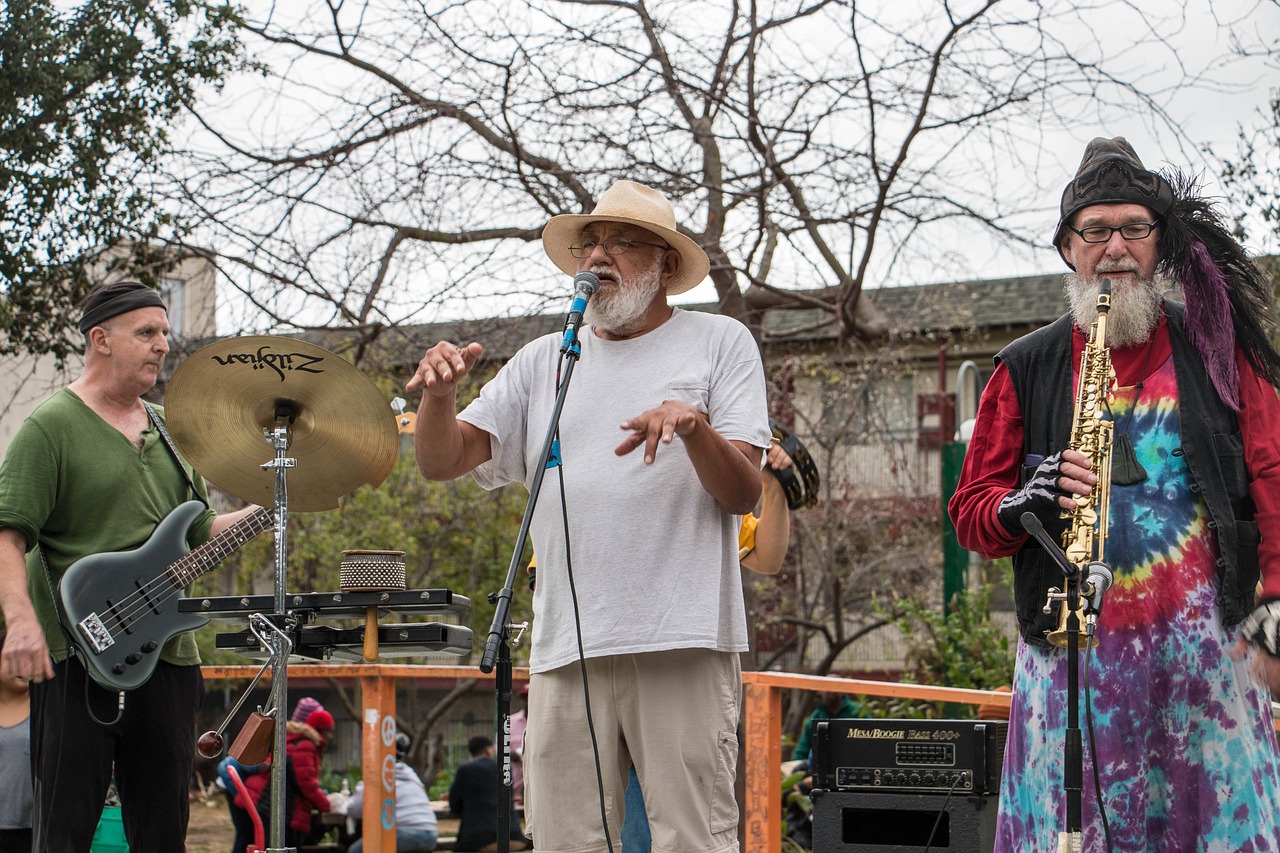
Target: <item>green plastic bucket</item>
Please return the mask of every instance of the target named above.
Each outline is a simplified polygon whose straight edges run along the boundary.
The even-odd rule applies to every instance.
[[[92,841],[91,853],[128,853],[129,849],[124,833],[120,807],[106,807],[103,811]]]

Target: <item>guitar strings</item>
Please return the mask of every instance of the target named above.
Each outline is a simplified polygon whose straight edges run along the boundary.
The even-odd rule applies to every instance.
[[[191,554],[186,554],[176,560],[163,572],[140,585],[139,589],[127,595],[107,610],[103,623],[113,641],[130,630],[126,623],[136,620],[149,609],[166,603],[182,591],[183,587],[173,582],[172,578],[176,573],[180,577],[183,566],[173,572],[168,571],[180,564],[201,563],[200,558],[192,558]],[[214,540],[221,540],[224,536],[229,540],[238,538],[229,529]],[[267,528],[264,527],[242,540],[243,544]],[[188,580],[188,584],[204,573],[199,571]],[[110,618],[116,619],[114,629],[107,623]],[[164,589],[163,583],[169,583],[168,591]]]
[[[134,619],[152,606],[144,594],[153,592],[159,587],[162,591],[162,596],[155,599],[157,604],[164,604],[175,594],[180,593],[184,586],[172,583],[171,579],[176,572],[169,572],[171,568],[190,563],[200,564],[201,558],[192,556],[197,552],[189,552],[167,566],[166,570],[142,584],[137,591],[128,594],[107,611],[116,617],[117,626],[121,627],[126,619]],[[240,546],[267,529],[264,525],[243,538],[238,537],[242,526],[238,524],[230,528],[205,544],[211,546],[231,540],[239,540]],[[263,508],[243,521],[256,523],[243,525],[245,531],[266,520],[261,513],[271,514],[270,510]],[[142,607],[124,611],[125,605],[132,607],[134,603],[129,599],[138,599]],[[170,588],[167,594],[163,592],[162,582],[170,582]],[[187,583],[191,583],[205,572],[194,573]],[[113,639],[117,636],[117,632],[108,632]]]
[[[129,632],[126,621],[132,623],[149,609],[166,603],[176,595],[180,594],[184,587],[173,582],[174,575],[182,578],[181,571],[188,564],[198,564],[203,561],[193,550],[169,564],[164,571],[140,585],[137,590],[126,595],[118,602],[109,607],[102,618],[108,634],[114,642],[119,637]],[[266,530],[268,526],[257,526],[269,520],[274,511],[263,507],[238,524],[233,526],[207,542],[206,546],[236,540],[242,545]],[[187,582],[189,584],[202,575],[203,571],[193,574]],[[240,539],[241,525],[248,535]],[[116,619],[114,629],[107,621],[112,618]],[[166,582],[169,586],[168,590],[163,589]]]

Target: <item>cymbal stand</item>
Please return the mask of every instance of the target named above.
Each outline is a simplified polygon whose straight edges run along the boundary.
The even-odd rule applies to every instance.
[[[286,794],[286,743],[287,675],[288,660],[292,645],[280,624],[271,624],[273,636],[262,638],[270,641],[272,674],[270,703],[276,711],[271,773],[271,791],[272,803],[270,837],[267,853],[292,853],[293,848],[284,847],[284,830],[289,817],[285,814]],[[276,407],[274,429],[264,429],[264,434],[275,450],[275,458],[261,465],[264,470],[275,470],[274,512],[275,516],[275,576],[274,581],[275,617],[286,624],[290,616],[286,609],[287,501],[286,470],[297,466],[297,460],[286,455],[291,442],[291,425],[297,413],[291,405],[281,404]]]

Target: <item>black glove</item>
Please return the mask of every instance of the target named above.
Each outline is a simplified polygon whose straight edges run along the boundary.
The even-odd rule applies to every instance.
[[[1057,499],[1062,496],[1075,497],[1058,485],[1062,475],[1062,453],[1058,452],[1045,459],[1033,470],[1021,489],[1012,492],[1002,500],[997,509],[998,520],[1011,534],[1020,535],[1026,532],[1021,523],[1021,515],[1029,510],[1044,522],[1054,517],[1061,510]]]
[[[1280,599],[1274,599],[1260,603],[1241,625],[1241,634],[1246,640],[1255,644],[1273,657],[1280,657]]]

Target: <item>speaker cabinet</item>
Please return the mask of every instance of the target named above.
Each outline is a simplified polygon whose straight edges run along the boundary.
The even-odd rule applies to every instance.
[[[814,790],[813,794],[813,853],[923,853],[927,849],[932,853],[991,853],[994,845],[998,796],[993,795],[960,798],[934,794],[849,792]]]

